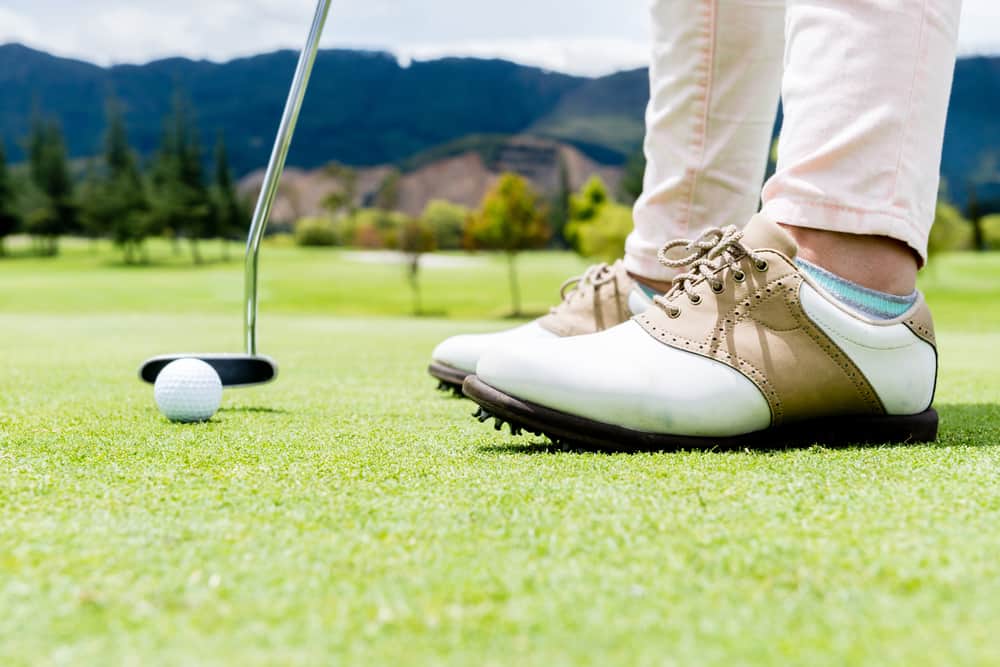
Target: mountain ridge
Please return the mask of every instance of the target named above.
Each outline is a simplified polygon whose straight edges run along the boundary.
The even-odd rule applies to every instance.
[[[451,58],[413,62],[405,67],[388,51],[320,50],[288,163],[309,170],[332,161],[358,166],[398,165],[473,135],[502,137],[530,134],[567,143],[602,165],[621,165],[641,144],[648,87],[646,69],[628,70],[597,78],[569,75],[497,59]],[[28,134],[33,109],[58,119],[66,132],[69,155],[78,158],[100,153],[107,97],[115,95],[123,109],[131,142],[145,159],[157,148],[175,90],[182,90],[191,103],[206,155],[219,134],[225,136],[234,170],[244,176],[266,162],[298,53],[282,50],[220,62],[173,57],[140,64],[103,66],[53,55],[18,44],[0,45],[0,136],[12,161],[23,159],[22,139]],[[1000,56],[976,56],[958,60],[941,170],[950,198],[964,205],[971,182],[998,177],[1000,146]]]

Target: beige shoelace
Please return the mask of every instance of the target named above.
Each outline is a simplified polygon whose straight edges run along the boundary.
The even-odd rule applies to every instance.
[[[605,263],[590,266],[582,275],[573,277],[566,280],[560,287],[560,296],[563,302],[567,301],[581,286],[590,285],[597,287],[611,282],[614,278],[614,274],[609,265]]]
[[[567,304],[574,296],[585,294],[581,287],[588,286],[593,287],[593,310],[595,321],[595,329],[599,331],[604,329],[606,324],[604,315],[600,302],[600,288],[605,285],[613,283],[615,290],[615,301],[620,320],[624,320],[626,316],[625,307],[613,267],[605,263],[590,266],[582,275],[565,280],[560,289],[561,303],[550,310],[551,314],[558,314],[559,309]]]
[[[701,281],[707,281],[714,293],[721,293],[725,287],[719,276],[722,269],[730,267],[735,282],[743,282],[747,276],[736,266],[740,260],[749,256],[758,271],[767,270],[767,262],[741,243],[743,232],[733,225],[722,228],[714,228],[707,230],[694,240],[675,240],[664,246],[658,253],[658,259],[665,266],[671,268],[689,268],[674,278],[671,290],[662,296],[655,297],[654,301],[672,318],[679,317],[681,310],[671,302],[681,293],[685,293],[693,306],[701,303],[701,296],[692,289]],[[667,253],[676,248],[682,248],[690,254],[676,259],[669,258]]]

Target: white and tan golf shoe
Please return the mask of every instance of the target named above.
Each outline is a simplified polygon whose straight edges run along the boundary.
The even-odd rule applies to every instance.
[[[797,244],[778,224],[757,215],[742,232],[733,227],[707,233],[696,241],[670,244],[685,249],[687,272],[675,278],[674,288],[645,312],[618,326],[593,335],[508,346],[485,353],[464,385],[465,394],[481,405],[480,420],[494,417],[518,429],[543,433],[554,440],[617,449],[667,449],[705,447],[776,447],[815,443],[871,443],[933,441],[936,437],[938,418],[931,406],[936,385],[937,359],[932,319],[921,296],[907,312],[892,320],[873,320],[838,303],[795,264]]]
[[[559,291],[562,301],[547,315],[524,325],[496,333],[459,335],[446,339],[434,349],[428,372],[439,381],[442,389],[453,389],[459,392],[466,377],[474,373],[480,357],[488,350],[506,347],[529,348],[536,342],[603,331],[645,311],[652,303],[653,293],[637,284],[618,261],[611,265],[601,264],[590,267],[583,275],[567,280]]]

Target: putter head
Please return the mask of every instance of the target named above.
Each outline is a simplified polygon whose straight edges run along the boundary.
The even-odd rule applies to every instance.
[[[278,367],[274,360],[268,357],[242,354],[210,353],[188,353],[156,356],[145,361],[140,368],[139,375],[142,380],[153,384],[161,370],[172,361],[185,358],[194,358],[202,360],[212,366],[218,374],[224,387],[243,387],[264,384],[272,381],[277,377]]]

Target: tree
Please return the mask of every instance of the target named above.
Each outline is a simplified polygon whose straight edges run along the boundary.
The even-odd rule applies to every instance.
[[[597,218],[599,210],[609,201],[607,189],[602,180],[596,175],[588,180],[581,189],[579,193],[570,196],[569,205],[569,219],[565,232],[566,239],[569,245],[579,252],[579,233],[582,226],[590,223]]]
[[[626,239],[633,227],[632,209],[611,200],[608,196],[607,189],[599,177],[594,176],[584,186],[579,193],[572,196],[570,200],[570,221],[567,227],[567,236],[573,248],[584,257],[594,257],[610,262],[622,256]]]
[[[213,231],[222,241],[223,259],[228,259],[228,238],[233,235],[245,233],[249,224],[249,214],[238,198],[234,185],[228,159],[224,137],[220,134],[215,151],[215,178],[211,194],[213,202],[214,227]]]
[[[420,218],[429,229],[433,232],[437,249],[460,249],[462,245],[464,227],[470,211],[465,207],[442,199],[436,199],[428,202]]]
[[[631,203],[636,201],[642,193],[644,185],[644,181],[646,166],[646,160],[644,152],[640,149],[630,157],[626,164],[624,173],[620,187],[620,196],[623,201]]]
[[[571,189],[570,176],[568,167],[564,157],[560,154],[559,163],[559,178],[558,189],[551,201],[549,221],[552,229],[554,241],[562,247],[568,247],[568,242],[565,235],[565,228],[569,221]]]
[[[166,120],[164,135],[152,170],[153,178],[152,214],[151,219],[156,230],[170,234],[176,239],[180,236],[185,236],[189,242],[194,263],[201,263],[202,259],[197,241],[212,232],[213,205],[208,189],[204,183],[202,167],[202,151],[192,124],[187,103],[179,93],[175,96],[173,114]]]
[[[357,192],[358,173],[354,168],[336,163],[329,163],[324,170],[329,176],[337,179],[339,188],[329,193],[323,200],[323,205],[332,215],[337,216],[342,214],[353,215],[356,209],[355,203]]]
[[[28,142],[29,170],[32,182],[40,195],[32,198],[26,221],[26,230],[35,237],[41,254],[52,255],[58,254],[58,240],[59,236],[78,230],[78,208],[73,195],[73,184],[69,171],[66,149],[61,130],[57,122],[35,118]]]
[[[6,252],[4,242],[6,237],[16,232],[20,225],[20,219],[17,213],[14,188],[11,183],[6,162],[6,158],[2,143],[0,143],[0,256],[4,256]]]
[[[521,301],[515,261],[519,251],[543,247],[551,235],[546,213],[539,205],[539,197],[524,178],[512,173],[505,173],[483,199],[479,210],[469,217],[466,227],[466,240],[470,247],[503,251],[507,257],[513,312],[515,316],[521,315]]]
[[[123,250],[125,263],[132,264],[141,256],[145,256],[144,243],[150,232],[149,202],[136,158],[129,144],[123,118],[116,103],[112,101],[108,106],[108,129],[106,134],[103,170],[91,165],[81,193],[83,219],[86,227],[96,233],[109,236],[117,246]]]
[[[964,219],[960,211],[955,207],[947,203],[943,198],[939,198],[936,207],[935,219],[928,238],[928,253],[932,258],[940,252],[972,248],[974,245],[974,234],[973,227],[968,220]]]
[[[391,169],[380,184],[375,194],[374,201],[375,208],[387,211],[391,211],[396,209],[399,202],[400,192],[399,192],[401,176],[397,169]]]
[[[972,224],[974,237],[974,249],[980,251],[989,250],[985,222],[987,217],[1000,212],[1000,154],[988,152],[980,158],[979,163],[972,173],[967,188],[966,212]]]
[[[422,314],[422,308],[419,278],[420,261],[423,254],[434,251],[436,247],[434,230],[422,219],[408,219],[401,224],[398,230],[398,247],[407,257],[407,275],[413,298],[413,314],[418,316]]]

